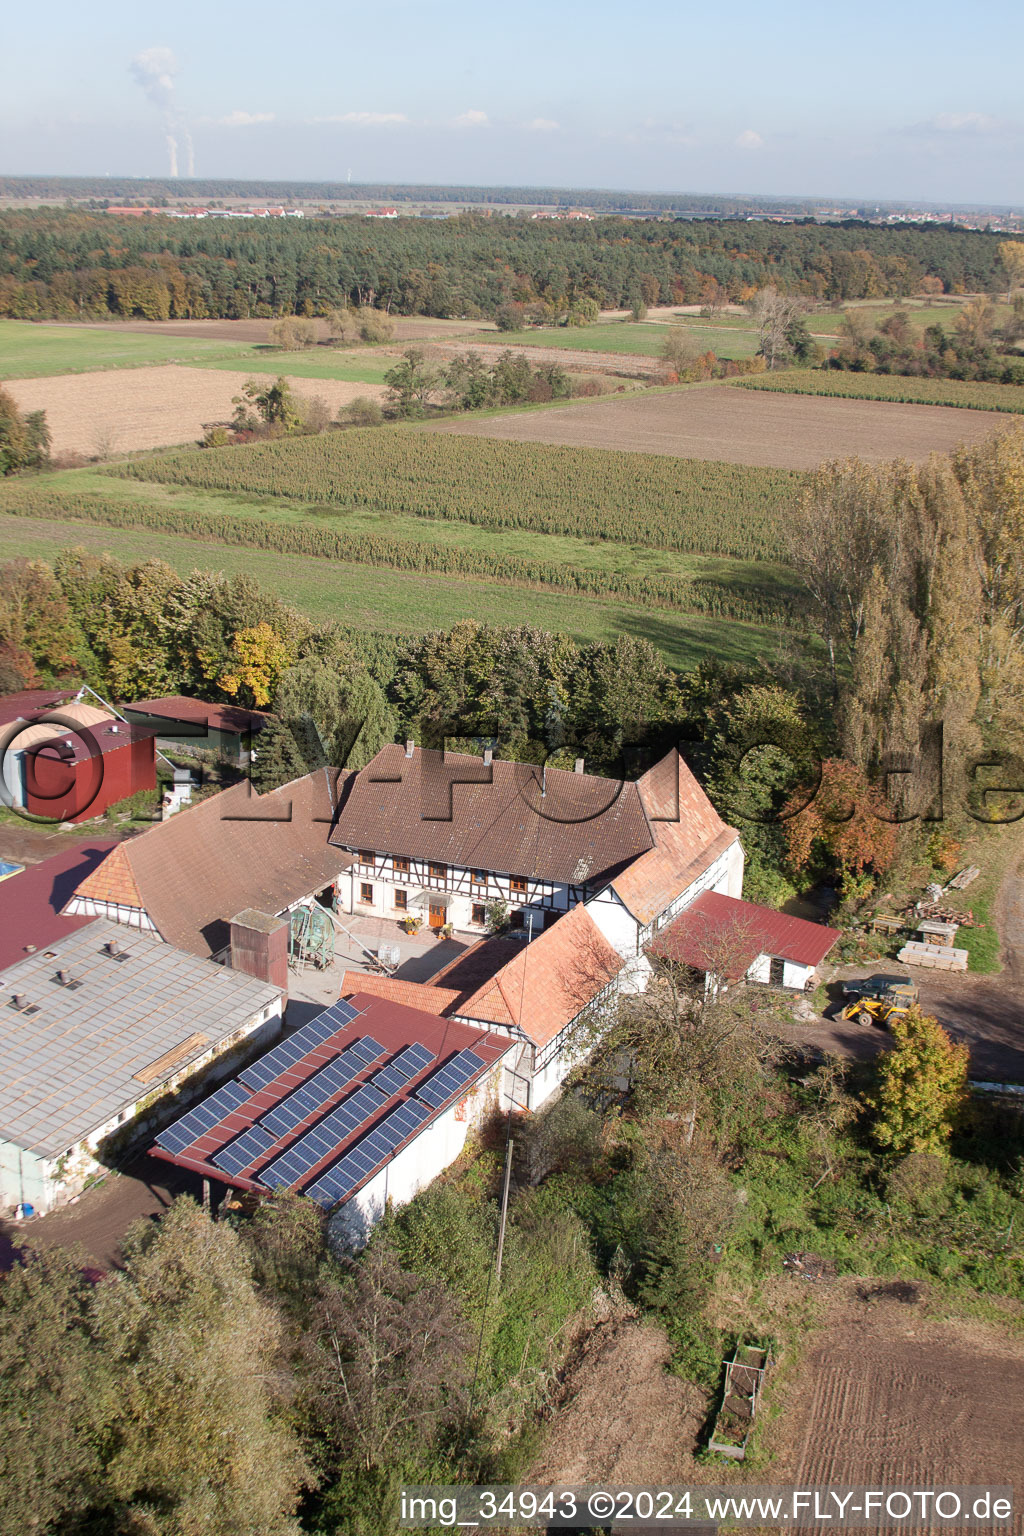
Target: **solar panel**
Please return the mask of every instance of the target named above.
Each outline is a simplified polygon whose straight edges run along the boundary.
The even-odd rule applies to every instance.
[[[253,1126],[213,1156],[212,1160],[213,1164],[227,1173],[236,1175],[271,1149],[278,1138],[257,1126]]]
[[[485,1064],[484,1060],[468,1048],[458,1053],[416,1090],[417,1097],[434,1108],[438,1108],[463,1087]]]
[[[240,1074],[240,1079],[255,1092],[267,1086],[317,1046],[324,1042],[360,1015],[347,1001],[339,1000],[260,1058]],[[366,1065],[385,1054],[384,1047],[367,1035],[355,1045],[362,1048]]]
[[[277,1137],[283,1136],[309,1117],[364,1070],[365,1064],[351,1047],[312,1075],[309,1079],[271,1110],[261,1117],[261,1123]]]
[[[410,1101],[396,1107],[360,1142],[305,1190],[305,1194],[327,1208],[334,1205],[381,1165],[400,1143],[431,1115],[426,1106]]]
[[[192,1144],[221,1121],[233,1110],[250,1098],[249,1092],[235,1079],[224,1085],[202,1103],[176,1121],[157,1136],[156,1143],[163,1149],[176,1154]]]
[[[339,1147],[343,1141],[383,1107],[387,1099],[373,1087],[366,1083],[314,1127],[303,1135],[280,1157],[274,1160],[260,1175],[260,1181],[271,1188],[280,1184],[293,1185],[314,1166]]]
[[[410,1079],[435,1059],[435,1055],[420,1044],[415,1043],[401,1050],[373,1079],[374,1084],[389,1096],[400,1091]]]

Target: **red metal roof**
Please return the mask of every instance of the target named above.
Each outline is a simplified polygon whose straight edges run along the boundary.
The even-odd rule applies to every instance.
[[[293,1186],[300,1191],[311,1185],[354,1144],[371,1133],[380,1119],[414,1096],[422,1083],[456,1054],[470,1048],[486,1064],[461,1088],[460,1099],[512,1048],[511,1040],[366,993],[356,993],[348,1000],[359,1016],[310,1049],[268,1086],[250,1092],[250,1097],[179,1154],[154,1145],[149,1154],[194,1170],[235,1187],[266,1193],[257,1175],[341,1102],[381,1071],[402,1048],[417,1042],[432,1053],[432,1060],[386,1101],[380,1112],[356,1128]],[[212,1163],[211,1158],[350,1045],[369,1034],[384,1047],[387,1055],[374,1061],[315,1110],[309,1118],[278,1138],[270,1149],[254,1158],[244,1174],[229,1175]],[[394,1156],[445,1112],[457,1098],[435,1107],[410,1136],[396,1146]],[[344,1197],[352,1198],[365,1179]],[[376,1167],[365,1178],[376,1177]]]
[[[266,712],[245,709],[237,706],[209,703],[183,696],[166,696],[134,702],[124,707],[127,711],[190,724],[206,723],[209,728],[231,733],[243,734],[248,731],[261,729],[270,717]]]
[[[22,691],[0,697],[0,727],[20,719],[29,719],[42,712],[53,709],[63,702],[74,698],[78,690],[76,685],[65,688],[46,690],[39,689]]]
[[[75,841],[65,850],[0,882],[0,970],[26,958],[28,944],[42,950],[95,919],[89,916],[67,917],[61,915],[61,909],[68,901],[79,883],[96,868],[109,852],[117,846],[116,840],[83,840]]]
[[[654,955],[702,970],[719,970],[730,976],[740,976],[759,955],[765,954],[810,967],[818,966],[841,936],[838,930],[765,907],[712,892],[705,892],[659,934],[650,947]]]

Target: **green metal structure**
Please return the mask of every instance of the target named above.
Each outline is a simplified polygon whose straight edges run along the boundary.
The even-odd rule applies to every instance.
[[[335,952],[335,937],[334,926],[329,914],[322,908],[302,905],[292,910],[289,925],[289,954],[290,964],[300,970],[312,964],[318,970],[326,969],[333,963]]]

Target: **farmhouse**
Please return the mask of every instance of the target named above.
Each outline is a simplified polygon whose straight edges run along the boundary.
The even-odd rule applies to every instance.
[[[78,886],[64,909],[71,916],[100,916],[156,935],[196,956],[226,958],[230,951],[232,919],[245,908],[274,916],[314,897],[339,879],[349,860],[327,843],[336,792],[331,776],[325,770],[303,777],[265,796],[255,796],[244,782],[183,810],[170,819],[118,845]]]
[[[152,1154],[240,1189],[264,1193],[284,1188],[305,1194],[328,1210],[342,1206],[336,1227],[353,1247],[361,1243],[390,1201],[399,1205],[411,1199],[458,1156],[470,1131],[489,1112],[508,1102],[501,1067],[512,1048],[505,1038],[363,992],[333,1005],[257,1060],[205,1102],[158,1135]]]
[[[80,822],[102,814],[109,806],[142,790],[156,790],[155,744],[152,735],[139,727],[128,725],[107,710],[85,703],[61,701],[45,708],[43,713],[10,716],[16,702],[4,700],[6,721],[0,728],[0,759],[3,765],[3,800],[7,804],[52,821]]]
[[[351,856],[348,875],[338,889],[341,910],[400,919],[412,915],[426,920],[431,927],[484,932],[490,903],[505,903],[516,926],[531,925],[534,933],[580,902],[589,902],[624,879],[624,894],[606,898],[605,907],[621,906],[623,916],[591,914],[623,954],[639,952],[641,932],[684,903],[693,880],[738,891],[742,881],[742,851],[737,832],[722,823],[676,750],[638,781],[616,781],[584,773],[581,759],[574,772],[463,754],[424,750],[411,744],[385,746],[367,766],[342,785],[331,843]],[[643,920],[632,913],[629,900],[643,912]]]
[[[839,930],[714,892],[705,892],[662,931],[650,946],[652,955],[726,981],[745,979],[801,990],[812,983],[815,971],[841,936]]]
[[[172,1094],[192,1094],[237,1057],[225,1054],[271,1036],[281,1025],[280,989],[195,958],[140,932],[129,935],[109,922],[94,920],[65,933],[0,972],[0,1201],[46,1210],[70,1198],[99,1167],[101,1158],[151,1124]]]

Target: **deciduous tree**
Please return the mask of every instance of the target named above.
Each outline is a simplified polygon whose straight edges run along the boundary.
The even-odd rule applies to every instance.
[[[945,1152],[957,1115],[967,1099],[968,1047],[953,1041],[936,1019],[914,1008],[904,1015],[892,1015],[888,1023],[895,1045],[876,1059],[876,1085],[865,1101],[874,1114],[873,1133],[879,1145],[895,1156]]]

